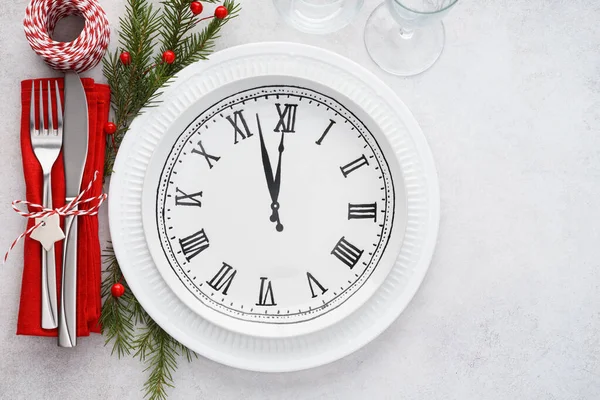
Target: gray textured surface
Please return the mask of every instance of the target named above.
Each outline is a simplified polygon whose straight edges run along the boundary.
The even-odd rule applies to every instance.
[[[442,217],[438,248],[423,286],[402,316],[376,341],[351,356],[328,366],[298,373],[271,375],[234,370],[203,359],[183,364],[175,376],[177,387],[171,398],[234,399],[529,399],[594,400],[600,398],[600,131],[600,5],[596,0],[462,1],[446,18],[447,48],[437,65],[425,74],[411,79],[394,78],[378,70],[368,57],[361,41],[365,20],[378,1],[368,0],[355,23],[336,34],[321,37],[298,34],[279,21],[269,0],[243,0],[244,10],[238,21],[225,29],[219,48],[243,43],[277,39],[303,42],[334,50],[368,67],[395,89],[415,114],[433,150],[441,181]],[[137,360],[113,358],[100,336],[83,339],[74,351],[58,349],[54,340],[14,336],[21,276],[22,250],[20,246],[0,272],[0,399],[139,399],[145,374]],[[0,176],[0,244],[4,249],[23,228],[23,221],[10,210],[10,201],[24,196],[18,141],[19,80],[52,74],[30,50],[23,36],[21,22],[27,1],[4,2],[0,19],[0,87],[4,89],[0,118],[2,172]],[[124,1],[106,0],[102,3],[114,25],[122,12]],[[101,80],[100,69],[90,74]]]

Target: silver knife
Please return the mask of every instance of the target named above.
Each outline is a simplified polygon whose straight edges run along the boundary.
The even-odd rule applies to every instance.
[[[74,72],[66,72],[64,81],[65,99],[63,142],[63,151],[65,171],[66,195],[67,204],[79,195],[81,188],[81,183],[88,151],[88,109],[86,96],[80,77]],[[76,333],[77,327],[76,315],[77,305],[77,261],[78,233],[76,216],[65,216],[64,229],[65,235],[63,253],[61,299],[58,333],[58,345],[62,347],[75,347],[77,339]]]

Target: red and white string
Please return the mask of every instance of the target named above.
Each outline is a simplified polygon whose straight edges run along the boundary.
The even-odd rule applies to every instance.
[[[71,215],[78,216],[83,216],[85,215],[92,216],[97,214],[100,207],[107,198],[107,194],[103,193],[97,196],[89,197],[84,199],[84,197],[92,188],[93,183],[96,181],[99,171],[95,171],[94,176],[86,188],[76,197],[72,201],[61,207],[53,209],[46,208],[38,204],[23,200],[16,200],[12,202],[12,207],[15,212],[24,217],[29,219],[44,218],[56,214],[63,216],[67,216]],[[46,222],[42,220],[28,229],[17,237],[13,242],[3,258],[5,264],[9,254],[20,240],[30,235],[36,229]],[[79,210],[78,207],[86,203],[93,203],[91,208],[84,210]],[[30,211],[25,211],[21,209],[20,205],[26,206]]]
[[[109,23],[104,11],[96,0],[31,0],[25,11],[24,28],[26,37],[34,51],[43,58],[46,63],[56,70],[81,72],[89,70],[98,64],[104,55],[108,46],[110,33]],[[80,35],[73,42],[56,42],[51,37],[58,20],[70,15],[81,15],[85,20],[85,25]]]

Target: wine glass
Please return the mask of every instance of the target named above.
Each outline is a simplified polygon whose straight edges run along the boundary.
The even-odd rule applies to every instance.
[[[273,0],[275,7],[286,22],[297,29],[306,33],[321,34],[330,33],[342,28],[350,23],[357,14],[363,4],[364,0]]]
[[[368,19],[364,35],[365,44],[371,58],[384,70],[394,75],[407,76],[416,75],[430,68],[440,56],[444,47],[445,37],[444,25],[441,20],[459,0],[387,0],[376,8]]]

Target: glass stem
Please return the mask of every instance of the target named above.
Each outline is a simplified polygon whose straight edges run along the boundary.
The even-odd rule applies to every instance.
[[[400,36],[404,39],[408,40],[411,39],[414,33],[414,29],[405,28],[401,26],[400,29]]]

